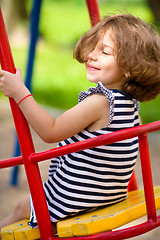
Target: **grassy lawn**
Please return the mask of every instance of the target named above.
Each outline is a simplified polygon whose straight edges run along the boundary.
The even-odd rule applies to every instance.
[[[33,93],[37,101],[40,103],[60,108],[66,109],[73,106],[77,103],[79,91],[86,90],[92,85],[86,80],[86,75],[84,66],[73,59],[73,50],[77,41],[82,34],[90,28],[90,22],[85,2],[84,0],[44,0],[42,6],[40,26],[41,37],[37,45],[36,57],[35,60],[33,78],[32,83]],[[102,17],[107,14],[121,12],[128,12],[140,17],[145,21],[153,22],[153,16],[147,5],[145,0],[99,0],[100,13]],[[160,110],[158,114],[158,105],[160,102],[160,98],[157,99],[149,103],[141,104],[141,112],[143,123],[160,119]],[[17,66],[22,68],[25,76],[25,68],[27,56],[27,50],[28,46],[23,45],[18,47],[13,45],[12,49],[16,65]],[[28,2],[28,9],[30,10],[32,0],[28,1]]]

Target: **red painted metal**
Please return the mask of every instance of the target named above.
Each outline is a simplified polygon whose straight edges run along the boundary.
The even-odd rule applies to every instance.
[[[25,168],[32,197],[37,219],[38,224],[40,228],[41,239],[46,240],[51,236],[53,236],[53,231],[48,210],[47,204],[45,199],[45,195],[43,190],[41,178],[38,166],[38,164],[33,164],[35,165],[30,164],[29,160],[29,156],[34,152],[34,148],[29,128],[28,124],[25,118],[22,113],[13,99],[10,99],[10,103],[14,120],[18,138],[20,145]],[[15,68],[9,43],[5,26],[1,10],[0,8],[0,57],[1,65],[2,69],[10,72],[15,73]],[[41,211],[39,211],[39,204],[41,200]],[[35,189],[34,184],[36,187]]]
[[[160,130],[160,121],[157,121],[157,122],[145,124],[145,125],[140,126],[128,129],[124,129],[113,133],[106,134],[89,139],[78,142],[68,145],[53,149],[51,149],[47,151],[39,153],[35,153],[30,156],[30,161],[34,163],[49,159],[53,157],[57,157],[63,155],[68,154],[90,148],[93,148],[97,146],[105,145],[109,144],[130,138],[132,138],[143,134],[147,132],[151,132],[155,131]]]
[[[88,236],[73,237],[69,238],[65,238],[65,240],[119,240],[126,239],[140,235],[152,230],[160,226],[160,217],[158,217],[157,222],[152,221],[148,221],[144,223],[140,224],[137,225],[132,227],[126,228],[119,230],[112,231],[100,233]],[[62,239],[57,237],[56,240],[60,239]],[[52,238],[48,239],[51,240],[55,240]]]
[[[97,0],[86,0],[87,5],[90,18],[90,19],[92,26],[93,26],[99,22],[100,20],[100,16],[99,9],[98,5]]]
[[[0,160],[0,169],[3,168],[11,167],[19,165],[22,165],[23,163],[23,158],[21,157],[16,157],[14,158],[8,159]]]
[[[148,220],[152,219],[150,220],[156,221],[157,219],[156,212],[156,208],[155,203],[153,186],[152,173],[151,169],[150,158],[148,142],[147,134],[141,134],[143,135],[139,136],[139,146],[141,162],[142,171],[143,181],[145,196],[147,212]]]
[[[132,175],[129,182],[127,189],[128,192],[133,191],[138,189],[138,186],[136,178],[135,171],[133,171]]]
[[[134,226],[134,227],[121,230],[118,230],[105,233],[96,234],[91,236],[81,237],[76,237],[76,240],[103,239],[124,239],[142,234],[155,228],[160,225],[160,216],[156,217],[155,214],[155,204],[153,196],[153,187],[151,179],[151,173],[148,173],[151,171],[150,167],[146,167],[146,165],[150,165],[150,160],[148,155],[149,153],[148,149],[148,145],[145,138],[144,139],[145,134],[154,131],[160,130],[160,121],[156,121],[158,122],[151,123],[137,127],[129,129],[127,129],[97,137],[90,139],[85,140],[79,143],[70,144],[69,146],[60,147],[56,149],[52,149],[48,151],[31,155],[30,160],[35,162],[52,157],[68,154],[75,151],[79,151],[83,149],[98,146],[102,144],[109,144],[118,141],[137,136],[139,136],[140,142],[140,148],[142,165],[144,169],[142,173],[145,174],[144,180],[147,211],[149,221],[139,225]],[[67,238],[67,240],[72,240],[75,238]],[[151,182],[148,186],[148,179]],[[152,199],[150,202],[150,195]],[[56,238],[59,239],[61,238]]]

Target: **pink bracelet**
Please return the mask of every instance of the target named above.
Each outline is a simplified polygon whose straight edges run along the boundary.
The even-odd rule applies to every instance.
[[[25,99],[30,96],[33,96],[33,94],[29,94],[27,95],[20,100],[17,104],[18,105]]]

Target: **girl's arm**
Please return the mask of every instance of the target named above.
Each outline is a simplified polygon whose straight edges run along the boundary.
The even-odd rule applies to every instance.
[[[65,139],[72,136],[82,130],[91,125],[95,123],[99,126],[103,125],[104,118],[107,122],[106,109],[109,109],[109,104],[105,96],[101,94],[94,94],[84,100],[78,104],[74,107],[64,113],[56,119],[54,119],[37,104],[33,97],[29,97],[25,98],[22,102],[20,102],[19,106],[22,111],[28,122],[38,135],[46,142],[57,142]],[[22,79],[20,69],[17,69],[16,74],[12,74],[5,71],[0,70],[0,76],[2,76],[0,80],[0,87],[4,95],[13,98],[18,103],[23,97],[27,96],[30,92],[25,86]]]

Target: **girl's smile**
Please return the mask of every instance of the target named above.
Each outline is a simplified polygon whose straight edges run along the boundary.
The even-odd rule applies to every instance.
[[[86,65],[87,71],[96,71],[100,70],[100,69],[90,64],[88,64]]]

